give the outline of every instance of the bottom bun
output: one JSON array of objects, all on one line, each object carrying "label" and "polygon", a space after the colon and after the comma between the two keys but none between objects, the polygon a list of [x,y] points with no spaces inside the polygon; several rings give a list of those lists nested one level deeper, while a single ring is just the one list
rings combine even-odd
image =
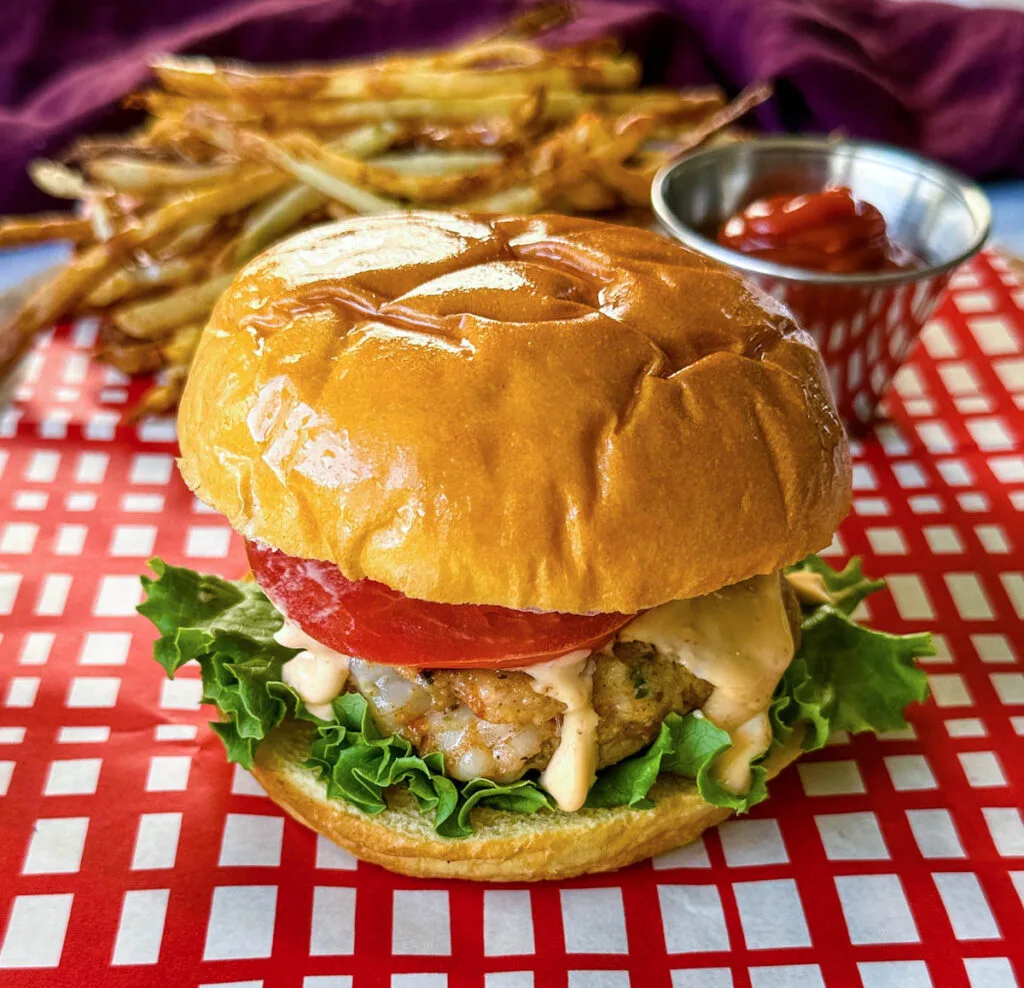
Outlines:
[{"label": "bottom bun", "polygon": [[[494,881],[529,881],[564,878],[618,869],[693,841],[706,829],[725,820],[733,811],[704,802],[691,781],[663,775],[649,794],[657,805],[645,811],[626,808],[583,809],[575,813],[545,812],[529,815],[482,808],[474,812],[475,834],[465,839],[443,839],[434,832],[430,816],[420,813],[413,797],[404,791],[389,795],[389,809],[371,816],[343,801],[327,799],[325,785],[301,763],[309,756],[310,728],[293,720],[277,728],[258,748],[253,773],[268,795],[293,817],[358,857],[402,874],[426,878],[454,878]],[[786,745],[773,747],[764,764],[771,779],[801,753],[796,732]]]}]

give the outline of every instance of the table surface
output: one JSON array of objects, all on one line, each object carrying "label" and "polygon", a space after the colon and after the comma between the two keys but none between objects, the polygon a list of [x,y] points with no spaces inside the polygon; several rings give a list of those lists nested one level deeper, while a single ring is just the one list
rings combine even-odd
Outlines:
[{"label": "table surface", "polygon": [[229,766],[199,707],[195,672],[169,683],[150,658],[152,629],[133,612],[147,556],[230,574],[242,567],[239,539],[189,495],[175,473],[173,420],[119,426],[120,410],[144,387],[88,360],[96,325],[83,320],[40,342],[13,406],[0,414],[0,896],[0,981],[7,988],[95,985],[404,988],[566,986],[570,988],[812,988],[1024,985],[1024,757],[1024,574],[1024,293],[1001,258],[985,255],[962,271],[887,400],[889,418],[855,448],[855,508],[828,551],[836,561],[858,552],[872,574],[889,576],[891,594],[870,599],[871,622],[897,632],[935,629],[940,653],[927,663],[933,699],[913,713],[910,729],[883,737],[839,738],[773,782],[770,800],[687,848],[615,874],[529,887],[415,881],[360,863],[281,815],[243,770]]}]

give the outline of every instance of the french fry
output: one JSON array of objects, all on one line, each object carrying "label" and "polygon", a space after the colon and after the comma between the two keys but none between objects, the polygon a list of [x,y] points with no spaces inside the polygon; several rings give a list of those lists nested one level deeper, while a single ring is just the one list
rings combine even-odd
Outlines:
[{"label": "french fry", "polygon": [[36,334],[52,325],[81,298],[106,276],[116,261],[119,253],[110,241],[93,245],[74,258],[69,264],[38,286],[12,315],[0,329],[0,378],[6,375],[31,346]]},{"label": "french fry", "polygon": [[[352,100],[272,99],[248,102],[235,98],[210,97],[197,104],[192,98],[151,91],[140,95],[141,104],[153,115],[181,122],[199,105],[225,121],[239,125],[261,125],[273,130],[293,130],[297,128],[334,129],[381,121],[431,121],[435,123],[465,123],[510,116],[537,92],[535,88],[519,92],[503,90],[487,96],[432,97]],[[635,111],[675,119],[699,118],[723,106],[720,93],[710,90],[694,90],[684,93],[672,90],[647,90],[608,93],[544,89],[544,119],[553,123],[566,122],[586,111],[614,115]]]},{"label": "french fry", "polygon": [[296,227],[311,213],[325,205],[329,197],[315,188],[302,184],[297,184],[268,199],[249,214],[233,247],[233,258],[239,264],[243,263],[275,240]]},{"label": "french fry", "polygon": [[[245,221],[234,248],[234,261],[241,263],[258,253],[261,249],[292,229],[309,215],[329,202],[329,197],[317,189],[299,183],[265,201],[251,212]],[[357,158],[376,154],[390,145],[399,129],[388,125],[371,125],[351,132],[335,142],[334,146]]]},{"label": "french fry", "polygon": [[531,185],[519,185],[492,194],[464,201],[458,207],[470,212],[493,214],[536,213],[545,208],[551,197],[538,187]]},{"label": "french fry", "polygon": [[53,197],[83,201],[92,234],[96,240],[103,241],[111,239],[118,230],[123,212],[110,190],[98,188],[88,183],[81,175],[64,165],[45,159],[36,159],[29,164],[29,175],[36,186]]},{"label": "french fry", "polygon": [[603,181],[617,192],[627,205],[645,206],[649,204],[651,185],[659,168],[678,157],[696,149],[771,96],[771,85],[759,84],[742,91],[735,99],[702,122],[686,128],[673,142],[644,158],[636,165],[628,165],[621,161],[603,161],[600,170]]},{"label": "french fry", "polygon": [[126,412],[123,418],[124,424],[132,424],[149,415],[157,415],[175,408],[179,401],[187,378],[188,370],[187,366],[169,368],[162,379],[145,391],[135,406]]},{"label": "french fry", "polygon": [[104,201],[111,194],[102,192],[89,184],[80,174],[66,166],[46,159],[34,159],[28,166],[29,177],[38,188],[52,197],[84,202],[91,232],[95,240],[109,240],[114,232],[114,216],[116,211]]},{"label": "french fry", "polygon": [[449,63],[453,69],[462,70],[497,64],[511,66],[534,67],[547,63],[554,57],[560,60],[564,57],[562,52],[553,53],[539,47],[521,38],[499,36],[467,45],[450,53]]},{"label": "french fry", "polygon": [[62,165],[80,164],[99,156],[117,154],[129,155],[146,153],[150,148],[144,136],[146,128],[145,126],[132,135],[118,136],[98,136],[86,135],[76,138],[69,147],[63,150],[55,160]]},{"label": "french fry", "polygon": [[99,241],[107,241],[114,237],[120,228],[123,212],[112,197],[94,197],[88,202],[87,209],[94,237]]},{"label": "french fry", "polygon": [[238,168],[237,164],[229,163],[198,165],[168,163],[118,155],[102,157],[86,162],[83,167],[89,177],[105,184],[118,192],[145,197],[177,190],[188,190],[222,184],[231,180]]},{"label": "french fry", "polygon": [[[340,101],[266,101],[256,110],[230,100],[210,101],[209,106],[225,118],[241,123],[261,120],[274,129],[302,127],[322,128],[339,127],[380,120],[409,121],[467,122],[512,115],[532,94],[503,92],[483,97],[427,98],[404,98],[384,100]],[[669,90],[654,90],[624,93],[587,93],[575,91],[545,90],[544,119],[554,122],[567,122],[586,111],[616,115],[632,111],[673,118],[697,116],[722,106],[718,92],[682,94]]]},{"label": "french fry", "polygon": [[169,334],[173,330],[183,325],[205,319],[220,296],[233,280],[234,272],[217,276],[201,283],[187,286],[155,299],[148,299],[127,305],[115,310],[112,316],[113,323],[122,333],[135,339],[146,340],[158,339]]},{"label": "french fry", "polygon": [[562,211],[585,213],[610,211],[620,204],[620,198],[613,189],[591,176],[577,183],[569,183],[560,189],[560,199],[564,201],[566,208]]},{"label": "french fry", "polygon": [[191,252],[206,242],[217,226],[220,217],[213,217],[196,221],[185,225],[179,229],[173,231],[163,239],[157,238],[151,242],[151,246],[158,258],[170,258],[183,253]]},{"label": "french fry", "polygon": [[[314,94],[319,86],[316,77],[330,74],[330,68],[294,69],[280,72],[256,70],[241,64],[220,63],[203,56],[182,56],[165,54],[154,57],[150,63],[151,72],[167,93],[201,100],[239,95],[265,98],[270,95],[286,98],[304,98]],[[398,56],[376,65],[396,74],[416,66],[428,67],[431,63],[430,56],[404,57]],[[337,72],[353,72],[373,67],[373,62],[356,65],[338,66]],[[308,79],[314,78],[312,91]]]},{"label": "french fry", "polygon": [[33,183],[42,191],[56,198],[72,200],[90,200],[102,194],[88,183],[81,175],[65,165],[46,159],[35,159],[28,164],[28,174]]},{"label": "french fry", "polygon": [[[418,149],[434,149],[452,151],[472,151],[495,150],[502,152],[510,152],[523,149],[528,143],[532,132],[528,132],[511,118],[490,118],[485,120],[462,123],[424,121],[406,122],[409,141]],[[545,125],[535,127],[539,134]]]},{"label": "french fry", "polygon": [[514,183],[516,176],[515,169],[498,163],[484,166],[475,170],[438,175],[420,174],[398,171],[363,162],[339,153],[320,144],[308,135],[296,135],[277,144],[280,149],[284,145],[292,159],[317,168],[329,175],[355,187],[372,190],[395,200],[405,199],[430,204],[448,203],[489,192]]},{"label": "french fry", "polygon": [[160,369],[163,364],[160,351],[149,343],[132,343],[110,342],[101,345],[95,352],[96,360],[113,367],[129,376],[134,376],[151,373]]},{"label": "french fry", "polygon": [[76,243],[82,243],[90,239],[92,232],[92,224],[87,218],[61,213],[47,213],[34,216],[0,218],[0,247],[20,246],[55,240],[69,240]]},{"label": "french fry", "polygon": [[268,138],[265,143],[260,144],[261,152],[278,167],[287,172],[301,182],[340,202],[358,213],[373,215],[404,209],[403,203],[385,198],[329,172],[312,163],[297,158]]},{"label": "french fry", "polygon": [[645,206],[649,205],[651,185],[654,175],[662,162],[656,161],[646,166],[630,166],[618,161],[608,161],[601,164],[600,173],[602,182],[616,192],[625,204],[633,206]]},{"label": "french fry", "polygon": [[213,275],[229,274],[233,276],[238,270],[240,265],[236,258],[236,254],[239,237],[237,233],[225,238],[210,255],[207,266],[208,274]]},{"label": "french fry", "polygon": [[121,258],[131,250],[143,246],[184,225],[218,217],[241,209],[279,189],[288,179],[270,169],[254,168],[249,171],[247,181],[183,196],[160,207],[135,226],[127,228],[108,241],[96,244],[77,256],[63,269],[36,289],[0,330],[0,378],[4,375],[25,352],[38,332],[54,323],[107,277]]},{"label": "french fry", "polygon": [[482,70],[469,67],[454,73],[449,66],[407,65],[397,68],[388,62],[282,72],[260,71],[197,59],[174,57],[158,59],[151,65],[157,78],[171,92],[200,99],[219,98],[248,101],[277,100],[357,100],[419,98],[442,100],[495,97],[504,94],[526,94],[540,87],[550,90],[611,90],[634,87],[639,80],[639,64],[635,58],[625,57],[571,63],[530,66],[500,64]]},{"label": "french fry", "polygon": [[160,345],[159,350],[161,358],[165,364],[170,365],[188,366],[198,344],[204,325],[201,321],[178,327],[165,342]]},{"label": "french fry", "polygon": [[194,134],[192,130],[182,125],[181,118],[162,118],[153,116],[142,127],[142,138],[146,148],[158,153],[173,154],[196,163],[208,160],[212,154],[216,154],[216,149],[212,149]]},{"label": "french fry", "polygon": [[216,186],[193,193],[186,193],[159,206],[141,220],[138,226],[125,231],[124,236],[127,247],[137,247],[150,243],[163,235],[191,224],[221,217],[244,209],[278,191],[287,184],[287,177],[274,169],[256,166],[240,169],[235,180],[228,184]]},{"label": "french fry", "polygon": [[691,130],[687,134],[665,150],[666,157],[670,160],[694,150],[712,135],[739,119],[771,97],[772,93],[771,84],[759,83],[746,88],[731,102],[715,112],[701,124]]},{"label": "french fry", "polygon": [[140,263],[119,268],[87,295],[84,303],[86,307],[100,309],[154,289],[178,285],[193,280],[201,274],[208,262],[208,256],[202,253],[185,253],[162,261],[154,260],[148,263]]},{"label": "french fry", "polygon": [[99,358],[131,375],[162,369],[160,380],[144,394],[135,415],[168,410],[178,400],[207,315],[240,266],[279,238],[325,218],[429,207],[456,207],[484,213],[535,212],[546,209],[591,213],[634,205],[646,217],[651,179],[663,163],[704,143],[735,139],[731,124],[768,95],[765,87],[751,89],[727,106],[717,90],[638,89],[640,63],[609,39],[565,48],[542,47],[530,39],[567,18],[570,4],[539,6],[498,34],[456,48],[323,66],[266,69],[199,58],[159,57],[153,64],[158,87],[130,96],[126,103],[149,111],[145,124],[123,137],[79,139],[58,161],[35,162],[30,172],[41,189],[77,202],[81,215],[59,214],[0,221],[0,245],[72,238],[77,250],[65,268],[44,280],[0,326],[0,376],[28,348],[35,334],[66,314],[89,311],[102,318]]},{"label": "french fry", "polygon": [[285,142],[253,129],[234,128],[204,108],[193,113],[188,121],[206,138],[224,149],[239,153],[247,157],[268,162],[282,172],[361,213],[376,214],[402,209],[402,204],[377,195],[294,155]]},{"label": "french fry", "polygon": [[383,167],[401,174],[428,175],[446,175],[463,172],[498,164],[505,160],[499,152],[491,150],[466,151],[419,150],[386,153],[370,159],[367,164]]},{"label": "french fry", "polygon": [[629,115],[609,126],[597,115],[587,114],[541,143],[531,154],[527,167],[530,178],[530,184],[463,202],[463,208],[488,213],[509,211],[532,212],[546,207],[560,195],[572,208],[602,210],[614,207],[614,201],[591,175],[605,164],[625,159],[636,150],[645,138],[652,125],[651,118]]},{"label": "french fry", "polygon": [[198,105],[207,107],[223,119],[236,123],[259,123],[263,118],[262,108],[256,104],[248,105],[239,101],[222,98],[207,97],[200,103],[191,97],[182,96],[160,90],[151,89],[135,93],[124,102],[131,108],[145,110],[163,124],[162,140],[168,141],[175,130],[169,124],[180,126],[185,117]]}]

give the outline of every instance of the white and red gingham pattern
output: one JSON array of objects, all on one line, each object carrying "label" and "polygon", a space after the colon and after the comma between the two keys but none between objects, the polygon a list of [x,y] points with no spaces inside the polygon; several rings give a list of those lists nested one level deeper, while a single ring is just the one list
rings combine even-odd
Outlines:
[{"label": "white and red gingham pattern", "polygon": [[173,471],[173,428],[167,419],[120,427],[120,409],[142,387],[88,362],[93,329],[86,321],[59,331],[36,351],[16,404],[0,415],[0,979],[5,987],[262,985],[268,988],[527,988],[726,988],[923,988],[1024,986],[1024,750],[1024,574],[1024,296],[999,258],[986,254],[962,271],[888,400],[889,421],[856,446],[855,508],[830,551],[838,558],[860,552],[870,573],[888,575],[893,594],[869,601],[871,621],[892,631],[937,630],[940,655],[928,662],[934,696],[907,731],[885,737],[840,738],[774,782],[770,801],[689,847],[617,874],[531,887],[416,881],[357,862],[280,814],[247,774],[228,764],[200,709],[194,671],[171,684],[149,658],[152,628],[133,614],[143,562],[150,554],[231,575],[243,567],[238,539],[188,495]]}]

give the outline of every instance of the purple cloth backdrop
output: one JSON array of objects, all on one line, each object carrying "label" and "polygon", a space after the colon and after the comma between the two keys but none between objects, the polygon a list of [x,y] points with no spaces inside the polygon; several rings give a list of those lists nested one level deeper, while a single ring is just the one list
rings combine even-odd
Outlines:
[{"label": "purple cloth backdrop", "polygon": [[[942,4],[857,0],[580,0],[580,19],[551,37],[554,42],[615,33],[643,57],[648,81],[684,84],[717,82],[731,92],[754,80],[775,79],[778,96],[760,111],[760,124],[772,130],[842,131],[913,147],[979,177],[1024,176],[1024,13],[1001,10],[967,10]],[[511,0],[178,0],[95,0],[37,0],[29,4],[5,4],[0,20],[0,211],[29,211],[49,204],[24,178],[24,165],[33,155],[56,152],[80,132],[126,127],[133,116],[115,108],[119,97],[146,81],[146,56],[155,51],[193,52],[263,61],[317,60],[445,43],[498,24],[523,5]]]}]

